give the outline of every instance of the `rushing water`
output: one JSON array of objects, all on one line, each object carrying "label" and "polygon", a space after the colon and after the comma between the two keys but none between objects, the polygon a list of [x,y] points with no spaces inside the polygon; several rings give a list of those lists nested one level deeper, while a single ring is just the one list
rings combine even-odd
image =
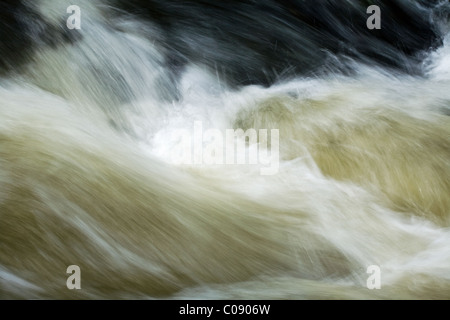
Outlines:
[{"label": "rushing water", "polygon": [[[0,139],[0,299],[142,299],[153,298],[224,299],[450,299],[450,38],[447,34],[449,1],[233,1],[226,5],[219,1],[77,1],[81,11],[81,30],[66,27],[68,0],[0,1],[1,18]],[[198,161],[198,150],[205,152],[207,130],[225,139],[227,129],[253,129],[260,135],[236,153],[244,158],[256,150],[271,155],[271,174],[262,174],[269,162],[214,164]],[[367,6],[373,2],[381,8],[381,30],[367,30]],[[69,290],[66,285],[68,265],[81,267],[81,290]],[[368,289],[369,266],[377,266],[381,272],[379,289]],[[188,161],[179,161],[180,146],[188,146]],[[218,145],[226,149],[231,141]]]}]

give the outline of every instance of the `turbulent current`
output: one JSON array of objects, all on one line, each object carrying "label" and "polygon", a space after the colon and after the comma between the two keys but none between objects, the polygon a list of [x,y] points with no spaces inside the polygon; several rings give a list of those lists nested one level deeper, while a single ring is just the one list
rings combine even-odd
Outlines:
[{"label": "turbulent current", "polygon": [[[67,10],[72,3],[64,0],[0,1],[0,299],[450,299],[450,2],[432,0],[358,1],[354,0],[286,1],[152,1],[78,1],[76,10]],[[81,289],[70,290],[68,266],[79,266]],[[370,4],[379,7],[380,28],[369,28]]]}]

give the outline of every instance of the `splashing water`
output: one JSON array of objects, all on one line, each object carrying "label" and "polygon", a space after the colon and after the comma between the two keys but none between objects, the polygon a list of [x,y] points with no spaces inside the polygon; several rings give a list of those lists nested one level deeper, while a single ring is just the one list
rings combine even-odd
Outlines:
[{"label": "splashing water", "polygon": [[[441,1],[420,2],[441,29],[443,44],[422,54],[424,59],[416,63],[389,47],[379,54],[404,65],[403,70],[356,55],[328,52],[316,72],[283,74],[267,85],[273,77],[257,68],[260,56],[269,57],[275,66],[278,62],[259,49],[258,41],[243,48],[242,41],[251,35],[231,29],[206,35],[202,18],[188,20],[177,12],[162,29],[163,16],[139,15],[117,1],[94,4],[80,0],[83,23],[72,40],[52,45],[35,40],[33,50],[0,80],[0,297],[10,299],[194,298],[199,299],[374,299],[446,299],[450,297],[450,50],[444,27],[446,4]],[[230,164],[178,163],[172,154],[180,145],[180,132],[190,133],[188,151],[193,151],[195,122],[224,135],[227,129],[279,130],[279,148],[277,174],[261,175],[262,163]],[[63,30],[67,1],[24,2],[29,11],[42,18],[49,30]],[[68,290],[66,268],[77,264],[82,272],[82,290]],[[290,18],[279,24],[274,12],[265,23],[287,37],[295,34]],[[381,289],[369,290],[367,267],[380,266]],[[280,61],[285,53],[291,66],[302,56],[294,51],[287,53],[278,35]],[[260,136],[235,155],[245,158],[252,149],[263,143]],[[316,33],[297,35],[305,43],[320,43]],[[250,8],[241,5],[238,18],[252,20]],[[337,19],[339,32],[351,35],[358,33]],[[231,52],[226,34],[236,35],[238,45]],[[288,9],[296,17],[315,13]],[[213,20],[225,21],[231,25],[236,21],[215,15]],[[214,10],[199,0],[200,11]],[[423,72],[418,74],[409,66],[415,63]],[[308,48],[310,56],[325,52]],[[231,71],[223,73],[229,58]],[[357,8],[357,2],[343,5]],[[201,139],[200,148],[209,143]]]}]

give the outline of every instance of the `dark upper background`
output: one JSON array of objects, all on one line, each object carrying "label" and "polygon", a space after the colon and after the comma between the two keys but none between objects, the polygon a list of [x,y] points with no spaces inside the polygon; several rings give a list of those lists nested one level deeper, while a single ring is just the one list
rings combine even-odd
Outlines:
[{"label": "dark upper background", "polygon": [[[111,1],[116,9],[111,14],[112,19],[120,18],[143,20],[159,28],[158,36],[154,39],[165,53],[167,66],[178,72],[189,61],[205,65],[217,71],[233,85],[261,84],[268,85],[279,79],[302,75],[308,75],[332,69],[342,72],[351,72],[351,68],[343,62],[348,58],[413,74],[420,74],[420,63],[424,52],[440,45],[443,41],[435,17],[445,17],[448,12],[448,1],[430,0],[413,1],[403,0],[354,1],[332,0],[280,0],[236,1],[202,0],[192,1],[170,0],[157,1],[151,0],[117,0]],[[20,68],[30,60],[34,50],[38,50],[40,46],[56,46],[69,43],[76,45],[77,37],[66,29],[67,14],[62,12],[60,25],[56,26],[49,23],[29,6],[27,1],[1,0],[0,5],[0,70],[4,75],[14,71],[20,72]],[[367,15],[366,10],[370,4],[377,4],[381,9],[382,30],[369,30],[366,26]]]}]

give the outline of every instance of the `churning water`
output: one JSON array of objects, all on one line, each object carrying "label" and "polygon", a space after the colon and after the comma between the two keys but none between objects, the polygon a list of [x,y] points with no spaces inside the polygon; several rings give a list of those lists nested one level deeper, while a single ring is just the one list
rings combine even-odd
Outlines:
[{"label": "churning water", "polygon": [[[367,30],[367,1],[233,1],[228,5],[213,1],[77,1],[81,11],[81,29],[66,28],[68,1],[2,1],[0,105],[0,299],[145,299],[149,298],[230,299],[450,299],[450,36],[447,36],[449,1],[375,1],[381,8],[381,30]],[[198,161],[198,150],[208,153],[207,129],[219,141],[231,129],[253,130],[259,135],[236,154],[244,158],[254,151],[272,153],[271,162],[237,163]],[[81,290],[68,290],[66,269],[73,264],[81,268]],[[370,289],[370,265],[379,269],[379,287]],[[213,146],[228,149],[231,140]],[[179,161],[180,149],[184,157],[190,161]],[[261,174],[271,166],[270,174]]]}]

